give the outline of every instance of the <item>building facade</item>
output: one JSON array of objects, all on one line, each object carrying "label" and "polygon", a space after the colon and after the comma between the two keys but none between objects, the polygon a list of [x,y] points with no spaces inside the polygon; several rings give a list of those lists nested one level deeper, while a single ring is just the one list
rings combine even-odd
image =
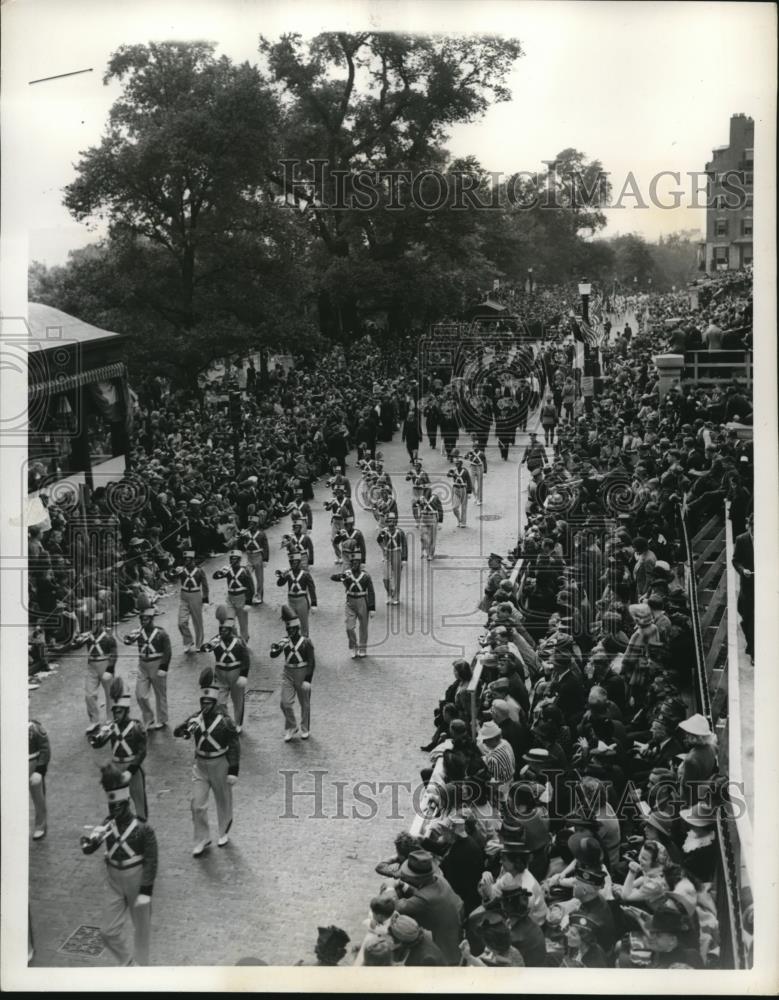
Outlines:
[{"label": "building facade", "polygon": [[706,240],[699,247],[699,269],[709,273],[728,270],[737,270],[753,263],[753,236],[754,120],[742,113],[731,115],[729,144],[712,149],[712,159],[706,164],[707,180],[707,197]]}]

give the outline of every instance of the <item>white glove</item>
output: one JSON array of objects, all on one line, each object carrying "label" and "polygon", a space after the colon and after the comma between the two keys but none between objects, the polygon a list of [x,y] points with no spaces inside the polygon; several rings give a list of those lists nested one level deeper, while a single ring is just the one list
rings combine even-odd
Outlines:
[{"label": "white glove", "polygon": [[375,611],[373,610],[372,610],[369,612],[369,616],[372,620],[375,616]]},{"label": "white glove", "polygon": [[302,683],[302,687],[306,692],[310,692],[311,688],[311,682],[309,681],[303,681]]},{"label": "white glove", "polygon": [[132,776],[130,770],[126,770],[122,772],[121,779],[123,784],[128,784],[130,781]]},{"label": "white glove", "polygon": [[110,683],[113,679],[114,675],[107,671],[102,674],[101,679],[103,683]]},{"label": "white glove", "polygon": [[147,895],[143,894],[139,894],[136,899],[134,905],[135,907],[139,907],[151,904],[151,897]]},{"label": "white glove", "polygon": [[317,612],[317,608],[316,606],[312,606],[311,605],[310,612],[312,615],[316,613]]},{"label": "white glove", "polygon": [[244,676],[239,676],[237,683],[238,687],[244,689],[247,685],[248,679]]},{"label": "white glove", "polygon": [[33,787],[41,785],[43,778],[41,774],[37,772],[33,772],[33,773],[29,778],[29,784]]},{"label": "white glove", "polygon": [[158,672],[158,676],[166,677],[167,675],[167,668],[163,669],[159,669]]},{"label": "white glove", "polygon": [[238,776],[236,775],[229,775],[228,774],[227,779],[228,784],[233,785],[238,782]]}]

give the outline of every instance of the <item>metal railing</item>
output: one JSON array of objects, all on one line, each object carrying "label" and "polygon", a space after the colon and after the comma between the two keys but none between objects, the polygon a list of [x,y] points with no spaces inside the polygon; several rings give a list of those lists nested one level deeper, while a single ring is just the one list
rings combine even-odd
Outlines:
[{"label": "metal railing", "polygon": [[[738,969],[747,968],[747,955],[742,918],[738,836],[733,816],[726,815],[726,810],[720,808],[717,812],[717,837],[720,855],[716,881],[716,900],[721,931],[721,958],[724,968],[732,967]],[[719,720],[712,713],[712,703],[701,624],[695,554],[685,517],[680,516],[685,554],[687,590],[695,649],[693,692],[697,711],[706,717],[713,732]]]}]

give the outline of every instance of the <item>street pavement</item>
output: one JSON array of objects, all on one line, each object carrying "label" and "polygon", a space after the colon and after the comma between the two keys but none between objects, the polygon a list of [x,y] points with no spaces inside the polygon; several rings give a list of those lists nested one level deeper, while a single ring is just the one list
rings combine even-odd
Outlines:
[{"label": "street pavement", "polygon": [[[484,507],[469,504],[467,529],[458,529],[448,502],[434,562],[423,561],[411,509],[408,456],[397,431],[393,442],[380,445],[398,497],[399,523],[409,534],[409,553],[400,606],[386,606],[374,518],[355,501],[356,521],[367,538],[367,565],[376,589],[377,613],[370,626],[368,657],[351,660],[344,630],[344,587],[328,578],[338,570],[330,543],[329,515],[321,506],[330,494],[322,480],[315,487],[313,538],[319,611],[310,621],[318,666],[313,680],[311,738],[283,743],[284,724],[279,704],[283,658],[270,660],[269,645],[285,635],[279,612],[287,590],[275,587],[275,569],[289,566],[280,542],[290,519],[268,530],[271,558],[265,570],[265,604],[250,611],[251,668],[238,783],[234,788],[234,822],[229,845],[194,860],[190,800],[193,743],[173,738],[171,729],[199,707],[197,673],[212,661],[211,654],[185,655],[177,624],[178,597],[174,591],[158,604],[163,612],[155,621],[171,634],[173,656],[167,681],[171,728],[150,734],[146,770],[150,820],[159,841],[160,859],[152,906],[152,965],[231,965],[250,955],[276,966],[312,960],[318,926],[338,924],[359,944],[369,903],[382,881],[373,867],[393,854],[393,837],[412,822],[414,793],[420,795],[419,772],[428,759],[418,748],[432,736],[432,713],[451,678],[451,662],[460,655],[473,656],[484,618],[478,609],[491,550],[503,554],[516,543],[525,498],[518,465],[529,435],[520,432],[508,462],[501,461],[493,436],[489,443]],[[44,724],[52,742],[52,760],[47,778],[49,825],[47,838],[30,844],[30,903],[37,967],[114,965],[109,951],[95,956],[58,950],[81,925],[99,926],[104,874],[103,851],[84,857],[77,844],[85,826],[101,822],[108,810],[99,782],[99,765],[109,760],[109,749],[92,750],[83,735],[87,722],[83,696],[86,650],[60,658],[59,670],[30,695],[30,714]],[[446,458],[423,442],[419,452],[432,479],[448,487]],[[205,638],[216,633],[214,606],[225,601],[225,581],[210,581],[211,605],[205,609]],[[137,657],[121,643],[118,670],[134,689]],[[352,452],[346,472],[354,489],[359,479]],[[204,564],[209,577],[228,560],[220,556]],[[134,619],[118,625],[119,637],[137,626]],[[215,830],[215,808],[210,802],[210,822]],[[141,718],[133,697],[132,717]]]}]

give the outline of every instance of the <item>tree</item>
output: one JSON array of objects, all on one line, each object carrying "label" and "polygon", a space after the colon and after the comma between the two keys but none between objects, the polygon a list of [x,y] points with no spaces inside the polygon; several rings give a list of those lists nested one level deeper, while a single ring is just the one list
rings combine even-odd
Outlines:
[{"label": "tree", "polygon": [[288,330],[291,308],[307,291],[294,255],[304,235],[268,191],[267,172],[276,159],[279,111],[275,98],[257,68],[216,57],[211,43],[169,43],[123,46],[111,58],[103,81],[121,80],[125,89],[111,110],[102,143],[82,153],[76,180],[65,189],[65,204],[77,220],[108,219],[109,239],[93,256],[75,257],[68,283],[90,285],[97,271],[117,282],[115,291],[93,289],[103,299],[96,311],[122,313],[115,328],[136,337],[138,354],[151,347],[164,365],[170,363],[176,378],[188,380],[220,350],[232,345],[237,350],[277,336]]},{"label": "tree", "polygon": [[[299,206],[325,256],[333,265],[337,259],[394,267],[423,258],[445,225],[440,221],[447,211],[427,212],[417,204],[425,182],[398,184],[394,190],[377,183],[375,203],[362,201],[359,208],[339,196],[339,183],[347,197],[354,194],[353,179],[356,172],[407,171],[407,178],[421,178],[424,171],[442,171],[447,160],[442,146],[452,125],[477,119],[491,103],[509,99],[505,78],[522,51],[519,41],[488,36],[454,38],[365,32],[355,34],[339,33],[319,35],[305,45],[298,34],[285,34],[276,43],[260,38],[260,48],[284,97],[284,151],[288,166],[269,173],[279,190]],[[359,289],[342,285],[336,298],[327,279],[321,286],[320,313],[324,329],[333,336],[352,335],[360,329]],[[361,272],[359,268],[335,268],[342,278]],[[404,304],[399,297],[388,306],[396,314]],[[314,171],[306,161],[321,160],[321,170]],[[387,207],[395,200],[401,210]]]}]

